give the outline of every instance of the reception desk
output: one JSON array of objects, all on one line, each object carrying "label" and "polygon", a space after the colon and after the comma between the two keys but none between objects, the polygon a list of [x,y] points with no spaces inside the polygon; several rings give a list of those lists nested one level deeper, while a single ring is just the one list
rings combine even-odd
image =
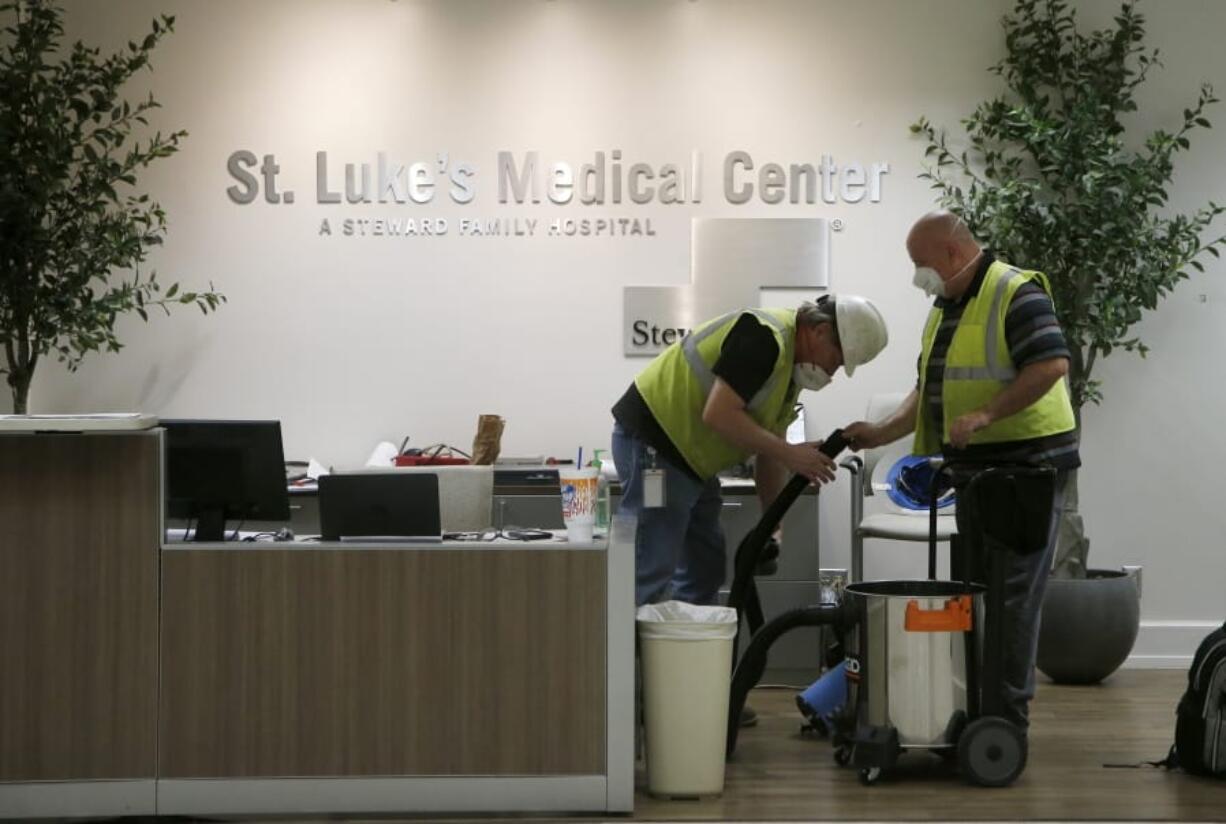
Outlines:
[{"label": "reception desk", "polygon": [[167,544],[162,538],[160,430],[126,434],[4,435],[0,450],[0,657],[23,663],[0,674],[0,814],[9,816],[631,811],[633,803],[633,521],[616,521],[611,538],[576,547],[564,541],[418,544],[286,543]]},{"label": "reception desk", "polygon": [[0,663],[0,814],[13,818],[40,815],[121,815],[153,812],[155,801],[158,694],[158,603],[160,540],[160,437],[154,432],[90,435],[0,434]]}]

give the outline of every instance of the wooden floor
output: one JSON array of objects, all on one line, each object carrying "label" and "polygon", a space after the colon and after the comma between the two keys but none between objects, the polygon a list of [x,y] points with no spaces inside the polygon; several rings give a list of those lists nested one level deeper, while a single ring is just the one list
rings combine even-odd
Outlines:
[{"label": "wooden floor", "polygon": [[[801,737],[792,690],[757,690],[749,701],[759,712],[760,724],[742,732],[736,758],[728,766],[723,797],[688,801],[666,801],[647,796],[641,769],[634,819],[680,821],[931,820],[1101,820],[1226,821],[1226,784],[1159,769],[1107,769],[1102,764],[1154,760],[1165,755],[1173,734],[1174,708],[1186,681],[1185,671],[1124,670],[1097,687],[1059,687],[1041,680],[1033,708],[1028,770],[1012,788],[990,790],[968,786],[930,754],[905,755],[894,777],[874,787],[861,787],[854,770],[835,766],[828,742]],[[397,819],[368,819],[384,824]],[[601,817],[564,820],[591,821]]]},{"label": "wooden floor", "polygon": [[663,801],[639,794],[634,818],[682,820],[1090,820],[1226,820],[1226,784],[1157,769],[1107,769],[1102,764],[1155,760],[1165,755],[1173,737],[1174,708],[1186,683],[1185,671],[1124,670],[1097,687],[1060,687],[1042,678],[1033,706],[1028,770],[1013,787],[991,790],[966,785],[934,756],[922,752],[902,757],[896,776],[873,787],[860,786],[855,770],[834,765],[829,743],[799,737],[799,719],[791,691],[758,690],[750,701],[762,716],[758,727],[742,731],[735,760],[729,764],[722,798],[687,802]]}]

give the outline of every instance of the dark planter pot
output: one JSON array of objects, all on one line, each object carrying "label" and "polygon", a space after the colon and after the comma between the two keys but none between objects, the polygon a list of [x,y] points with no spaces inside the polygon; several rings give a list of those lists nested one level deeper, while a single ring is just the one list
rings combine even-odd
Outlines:
[{"label": "dark planter pot", "polygon": [[1054,682],[1064,684],[1095,684],[1108,677],[1125,661],[1132,649],[1138,633],[1140,616],[1139,594],[1135,579],[1125,572],[1090,569],[1084,579],[1051,577],[1048,581],[1043,603],[1037,662],[1038,668]]}]

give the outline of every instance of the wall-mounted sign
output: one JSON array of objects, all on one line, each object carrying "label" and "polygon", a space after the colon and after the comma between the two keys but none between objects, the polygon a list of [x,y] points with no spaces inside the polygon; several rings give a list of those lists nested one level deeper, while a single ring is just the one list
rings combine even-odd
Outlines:
[{"label": "wall-mounted sign", "polygon": [[[314,204],[326,207],[387,206],[384,215],[326,213],[317,217],[317,235],[329,237],[580,237],[655,237],[650,217],[592,213],[600,208],[703,203],[705,166],[702,152],[692,151],[683,159],[658,164],[625,157],[621,149],[595,152],[583,163],[543,159],[538,151],[498,151],[491,166],[496,205],[508,209],[543,204],[593,210],[581,218],[548,219],[511,213],[458,218],[422,214],[420,210],[443,201],[463,206],[474,203],[483,186],[478,165],[440,152],[432,159],[401,159],[380,150],[366,160],[334,159],[324,150],[314,155]],[[720,159],[721,195],[726,203],[737,205],[750,203],[808,205],[880,201],[889,163],[837,162],[824,154],[816,162],[784,163],[757,160],[748,152],[736,149]],[[292,205],[298,193],[281,185],[282,164],[275,154],[238,150],[228,156],[225,167],[233,182],[225,191],[234,204]]]},{"label": "wall-mounted sign", "polygon": [[623,352],[630,356],[653,356],[685,335],[694,325],[732,310],[758,306],[760,288],[817,289],[828,288],[830,263],[830,231],[828,221],[818,218],[792,219],[732,219],[696,218],[692,222],[691,283],[681,286],[626,286],[623,301]]}]

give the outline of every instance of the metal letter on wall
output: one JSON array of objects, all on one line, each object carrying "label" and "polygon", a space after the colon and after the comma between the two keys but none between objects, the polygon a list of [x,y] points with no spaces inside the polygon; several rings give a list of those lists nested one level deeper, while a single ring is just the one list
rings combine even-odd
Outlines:
[{"label": "metal letter on wall", "polygon": [[684,286],[627,286],[624,290],[623,343],[626,356],[654,356],[696,324],[733,310],[759,306],[759,289],[776,288],[825,290],[829,283],[830,255],[830,232],[827,220],[819,218],[780,219],[696,218],[692,221],[691,283]]}]

